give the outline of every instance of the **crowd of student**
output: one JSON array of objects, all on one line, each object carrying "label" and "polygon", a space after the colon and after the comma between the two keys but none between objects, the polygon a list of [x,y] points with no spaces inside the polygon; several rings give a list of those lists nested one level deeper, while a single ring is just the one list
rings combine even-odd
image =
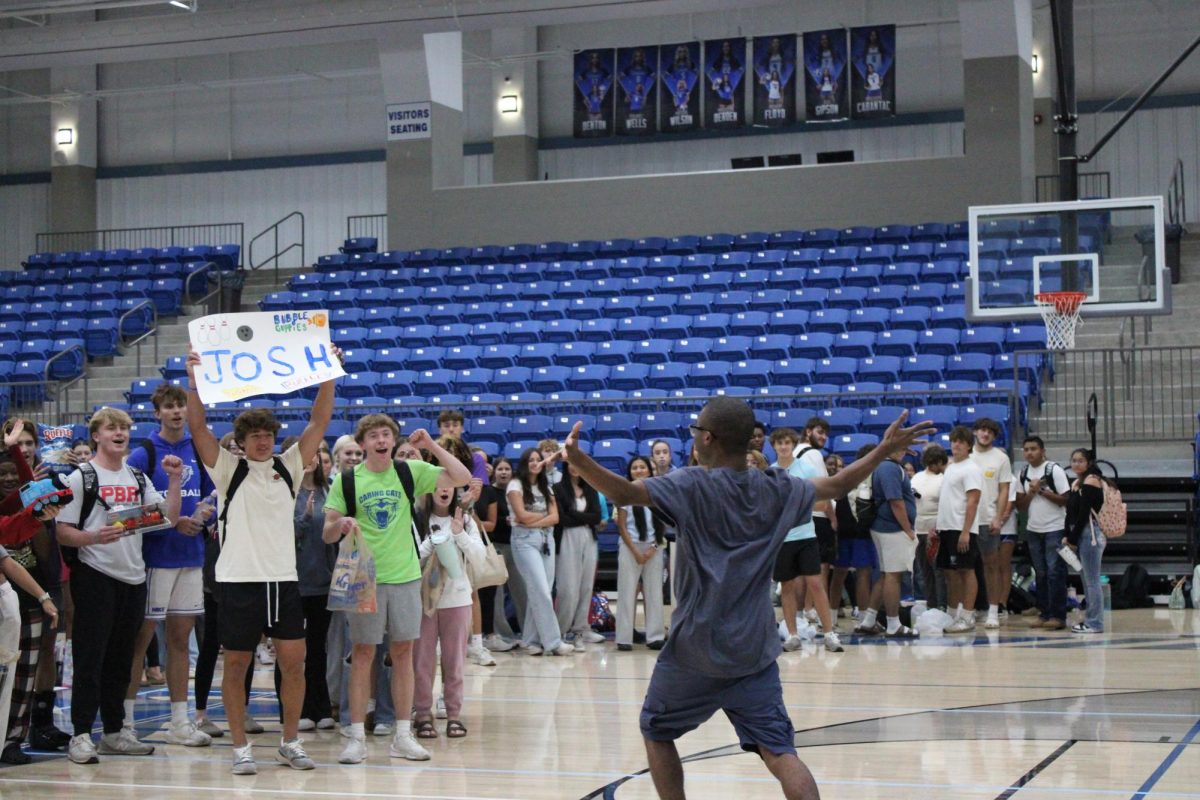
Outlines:
[{"label": "crowd of student", "polygon": [[[678,519],[642,504],[612,502],[586,480],[558,441],[545,440],[513,462],[488,457],[464,443],[462,413],[442,412],[437,440],[422,430],[401,441],[396,423],[384,414],[368,414],[329,451],[323,437],[333,411],[333,382],[322,383],[304,431],[275,448],[279,424],[268,410],[247,410],[220,442],[211,434],[197,393],[164,384],[152,398],[160,429],[143,442],[130,442],[130,417],[115,408],[99,409],[88,424],[93,451],[77,450],[78,468],[64,479],[72,500],[35,514],[24,508],[15,490],[37,476],[32,428],[14,419],[5,428],[6,457],[0,466],[0,571],[22,591],[0,584],[0,661],[14,665],[0,692],[0,719],[8,720],[3,761],[27,762],[22,746],[65,750],[74,763],[96,763],[101,755],[150,755],[155,747],[137,738],[133,712],[151,638],[165,620],[166,682],[172,706],[165,742],[200,748],[226,733],[207,713],[217,659],[225,652],[221,691],[237,775],[257,770],[247,735],[264,730],[247,712],[254,655],[273,661],[283,734],[275,758],[296,769],[313,769],[298,733],[339,725],[347,741],[338,761],[357,764],[369,757],[368,736],[390,736],[389,757],[424,761],[442,718],[447,738],[468,735],[463,709],[464,664],[495,665],[493,650],[564,657],[607,642],[590,624],[599,530],[612,520],[620,534],[615,646],[632,650],[639,588],[644,602],[644,643],[653,651],[666,645],[662,584]],[[912,476],[907,446],[891,453],[856,489],[812,504],[811,516],[789,526],[773,559],[787,635],[783,650],[799,649],[801,615],[820,627],[827,651],[844,650],[834,623],[847,588],[858,635],[916,636],[900,619],[900,603],[911,577],[918,596],[953,613],[952,633],[973,630],[978,570],[987,599],[986,628],[1003,624],[1018,507],[1026,511],[1038,588],[1038,627],[1064,627],[1067,571],[1057,551],[1064,540],[1081,552],[1088,597],[1097,597],[1103,537],[1087,520],[1103,497],[1087,451],[1072,454],[1073,480],[1046,459],[1041,439],[1027,438],[1019,478],[994,442],[999,426],[982,419],[950,433],[951,454],[932,444],[921,453],[924,470]],[[775,465],[762,458],[766,430],[756,426],[746,454],[748,467],[775,467],[800,478],[827,478],[844,470],[840,457],[823,455],[829,425],[814,417],[802,433],[785,427],[770,433]],[[340,542],[360,536],[375,557],[376,612],[329,612],[327,603]],[[56,620],[65,607],[74,665],[70,733],[53,726]],[[159,502],[171,529],[133,535],[109,520],[112,508]],[[673,473],[670,445],[656,442],[649,455],[631,458],[624,475],[632,482]],[[489,540],[508,567],[507,583],[475,590],[468,575],[487,555]],[[194,717],[188,713],[189,643],[198,619]],[[1099,604],[1091,603],[1080,634],[1101,630]],[[104,729],[97,743],[91,734],[98,714]]]}]

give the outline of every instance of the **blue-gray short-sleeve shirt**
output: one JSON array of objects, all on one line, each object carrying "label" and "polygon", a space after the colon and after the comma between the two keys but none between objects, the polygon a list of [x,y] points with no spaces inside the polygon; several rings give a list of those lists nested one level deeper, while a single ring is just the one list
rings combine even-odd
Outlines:
[{"label": "blue-gray short-sleeve shirt", "polygon": [[655,506],[673,519],[677,531],[675,588],[677,605],[671,619],[671,634],[661,656],[689,669],[715,677],[736,677],[756,673],[774,661],[781,651],[769,592],[776,556],[789,530],[810,520],[815,491],[811,481],[794,477],[780,469],[760,470],[689,467],[643,481]]},{"label": "blue-gray short-sleeve shirt", "polygon": [[878,507],[876,519],[872,526],[873,530],[882,533],[897,533],[903,531],[888,500],[903,500],[910,525],[915,521],[916,509],[916,502],[910,480],[901,465],[892,460],[886,460],[879,465],[873,474],[873,491]]}]

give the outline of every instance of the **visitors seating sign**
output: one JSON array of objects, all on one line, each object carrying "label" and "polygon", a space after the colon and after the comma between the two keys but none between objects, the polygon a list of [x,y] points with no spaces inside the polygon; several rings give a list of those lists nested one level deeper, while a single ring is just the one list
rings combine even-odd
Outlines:
[{"label": "visitors seating sign", "polygon": [[388,131],[387,141],[396,141],[426,139],[431,138],[431,102],[415,102],[413,103],[391,104],[386,106]]}]

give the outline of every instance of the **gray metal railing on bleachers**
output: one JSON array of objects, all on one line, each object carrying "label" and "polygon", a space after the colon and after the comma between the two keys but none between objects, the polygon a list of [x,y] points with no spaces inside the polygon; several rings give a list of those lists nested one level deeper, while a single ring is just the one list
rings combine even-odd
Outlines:
[{"label": "gray metal railing on bleachers", "polygon": [[183,247],[203,245],[237,244],[239,248],[239,259],[244,248],[244,224],[240,222],[185,225],[61,232],[45,232],[36,234],[35,245],[36,252],[56,252],[175,247]]},{"label": "gray metal railing on bleachers", "polygon": [[[306,227],[304,214],[298,210],[289,213],[253,237],[249,244],[250,253],[248,257],[249,269],[254,270],[269,266],[274,268],[274,282],[278,285],[280,262],[283,256],[295,250],[299,250],[299,264],[301,268],[309,266],[306,259]],[[299,231],[298,237],[289,240],[285,238],[285,243],[281,247],[280,234],[284,224],[298,219]],[[269,242],[273,245],[269,254],[257,260],[255,256],[255,245],[259,242]],[[295,228],[295,223],[290,227]]]},{"label": "gray metal railing on bleachers", "polygon": [[[117,327],[118,335],[122,347],[136,347],[136,368],[140,374],[141,368],[141,344],[148,340],[153,341],[154,359],[155,364],[159,363],[158,330],[158,313],[157,308],[152,300],[145,300],[135,305],[120,316]],[[124,334],[124,322],[145,308],[149,308],[151,318],[151,322],[146,330],[136,334],[131,339],[127,341]]]},{"label": "gray metal railing on bleachers", "polygon": [[[1090,199],[1111,197],[1111,174],[1107,171],[1078,174],[1079,197]],[[1036,202],[1051,202],[1059,200],[1059,184],[1060,176],[1056,174],[1036,175]]]},{"label": "gray metal railing on bleachers", "polygon": [[346,239],[361,238],[376,238],[378,243],[377,248],[381,253],[388,249],[387,243],[388,221],[386,214],[370,214],[368,215],[351,215],[346,218]]},{"label": "gray metal railing on bleachers", "polygon": [[1197,432],[1197,410],[1200,406],[1200,346],[1131,347],[1078,349],[1055,353],[1045,350],[1020,350],[1013,355],[1014,375],[1025,374],[1044,362],[1054,368],[1056,396],[1051,408],[1067,410],[1065,414],[1053,418],[1030,415],[1029,432],[1056,440],[1086,443],[1090,437],[1083,414],[1078,412],[1094,392],[1099,402],[1097,429],[1098,442],[1108,446],[1157,442],[1193,442]]}]

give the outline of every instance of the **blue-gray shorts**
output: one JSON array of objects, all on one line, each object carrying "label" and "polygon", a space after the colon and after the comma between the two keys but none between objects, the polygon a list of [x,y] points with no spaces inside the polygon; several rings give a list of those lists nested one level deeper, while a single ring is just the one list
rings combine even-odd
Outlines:
[{"label": "blue-gray shorts", "polygon": [[764,749],[776,755],[796,753],[794,729],[783,702],[778,667],[774,661],[757,673],[734,678],[718,678],[692,671],[660,657],[655,667],[640,716],[641,730],[645,738],[654,741],[673,741],[703,724],[719,710],[724,712],[736,730],[742,750],[758,753]]}]

